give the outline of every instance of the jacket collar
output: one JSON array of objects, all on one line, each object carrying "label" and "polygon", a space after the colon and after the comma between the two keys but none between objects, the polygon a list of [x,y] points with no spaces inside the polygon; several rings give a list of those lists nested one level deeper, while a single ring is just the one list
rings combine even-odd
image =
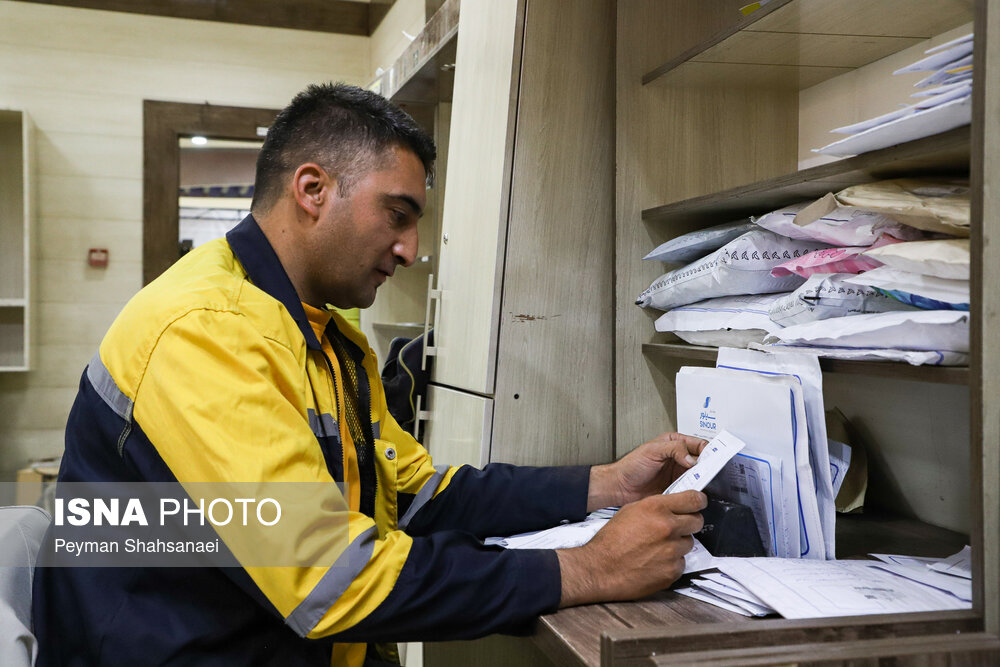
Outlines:
[{"label": "jacket collar", "polygon": [[253,284],[283,304],[301,331],[309,349],[322,350],[321,345],[310,324],[300,300],[275,251],[251,213],[226,234],[226,238],[234,254],[245,270]]}]

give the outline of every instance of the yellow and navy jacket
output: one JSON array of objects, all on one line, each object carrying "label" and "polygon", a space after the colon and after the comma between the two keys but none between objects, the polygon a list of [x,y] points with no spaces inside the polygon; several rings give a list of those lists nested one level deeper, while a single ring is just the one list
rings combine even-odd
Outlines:
[{"label": "yellow and navy jacket", "polygon": [[[482,545],[481,537],[536,529],[585,516],[589,468],[533,468],[494,464],[482,468],[434,466],[426,450],[398,426],[388,411],[374,355],[362,334],[335,313],[323,329],[310,320],[278,258],[251,215],[226,235],[193,251],[141,291],[122,310],[85,371],[67,425],[60,481],[185,482],[241,481],[344,482],[349,492],[349,544],[333,567],[134,568],[38,568],[34,586],[34,622],[40,648],[38,665],[360,665],[376,658],[368,643],[471,638],[497,632],[528,632],[533,618],[558,606],[561,585],[557,557],[551,550],[503,550]],[[356,390],[354,412],[361,421],[348,428],[343,384],[348,373]]]}]

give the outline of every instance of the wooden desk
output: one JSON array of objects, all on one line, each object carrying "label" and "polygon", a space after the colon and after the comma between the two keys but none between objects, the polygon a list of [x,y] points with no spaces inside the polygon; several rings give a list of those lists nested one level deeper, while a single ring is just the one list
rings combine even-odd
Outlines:
[{"label": "wooden desk", "polygon": [[[665,590],[641,601],[590,605],[562,610],[542,617],[532,641],[554,665],[579,667],[652,666],[692,655],[684,664],[734,664],[769,664],[794,663],[835,650],[866,656],[923,656],[947,652],[958,661],[967,652],[972,659],[947,664],[996,665],[1000,654],[991,652],[985,662],[977,662],[980,641],[987,651],[997,651],[1000,643],[982,635],[982,619],[973,610],[872,616],[860,625],[855,617],[797,620],[753,619]],[[931,556],[951,555],[967,543],[967,536],[910,519],[876,514],[841,516],[837,526],[838,557],[860,557],[876,544],[881,552]],[[962,641],[956,642],[955,633],[963,633]],[[749,661],[757,653],[762,662]]]},{"label": "wooden desk", "polygon": [[533,638],[536,643],[557,666],[594,667],[601,665],[601,653],[602,635],[609,633],[617,635],[622,631],[637,629],[656,631],[665,634],[686,626],[702,627],[708,624],[723,623],[748,623],[752,619],[667,591],[663,591],[641,601],[590,605],[566,609],[542,617],[537,631]]}]

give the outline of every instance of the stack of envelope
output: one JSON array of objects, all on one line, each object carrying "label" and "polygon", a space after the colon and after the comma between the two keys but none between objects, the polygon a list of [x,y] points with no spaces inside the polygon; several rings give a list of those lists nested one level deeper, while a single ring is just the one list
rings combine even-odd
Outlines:
[{"label": "stack of envelope", "polygon": [[747,616],[762,616],[777,614],[789,619],[961,609],[971,608],[970,547],[966,547],[948,558],[926,558],[899,555],[870,554],[878,560],[810,561],[792,561],[775,558],[716,558],[713,564],[720,572],[708,572],[691,580],[690,585],[674,588],[675,592]]},{"label": "stack of envelope", "polygon": [[898,144],[950,130],[971,123],[973,35],[971,33],[926,51],[926,58],[896,71],[894,75],[918,72],[931,73],[914,85],[921,90],[913,95],[916,102],[877,117],[832,130],[833,133],[851,135],[813,151],[818,153],[840,157],[854,155]]}]

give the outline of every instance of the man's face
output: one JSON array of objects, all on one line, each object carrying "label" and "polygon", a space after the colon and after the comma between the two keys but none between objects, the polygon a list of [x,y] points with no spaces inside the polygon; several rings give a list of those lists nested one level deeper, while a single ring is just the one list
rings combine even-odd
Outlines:
[{"label": "man's face", "polygon": [[358,178],[345,196],[341,196],[335,186],[328,204],[324,207],[316,227],[310,252],[312,271],[313,292],[338,308],[367,307],[373,303],[377,289],[395,270],[398,265],[410,266],[415,260],[417,249],[417,224],[426,202],[425,171],[420,159],[410,150],[397,147],[387,151],[372,170]]}]

